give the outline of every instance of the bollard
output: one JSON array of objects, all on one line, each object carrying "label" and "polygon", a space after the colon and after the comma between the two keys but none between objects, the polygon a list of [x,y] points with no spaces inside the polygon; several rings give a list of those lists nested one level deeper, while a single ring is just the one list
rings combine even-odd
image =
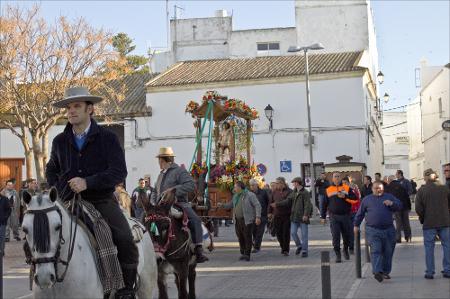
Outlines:
[{"label": "bollard", "polygon": [[366,232],[364,231],[365,247],[366,263],[371,263],[370,252],[369,243],[366,236]]},{"label": "bollard", "polygon": [[329,251],[321,251],[321,268],[322,288],[322,298],[325,299],[330,299],[331,297],[331,283],[330,262],[330,255]]},{"label": "bollard", "polygon": [[360,235],[361,237],[360,230],[359,230],[354,233],[355,235],[355,256],[356,278],[360,278],[362,277],[361,262],[361,240]]}]

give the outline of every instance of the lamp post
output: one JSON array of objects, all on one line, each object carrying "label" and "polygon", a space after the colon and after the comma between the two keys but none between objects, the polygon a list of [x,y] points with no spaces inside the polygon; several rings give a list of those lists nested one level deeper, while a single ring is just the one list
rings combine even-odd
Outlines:
[{"label": "lamp post", "polygon": [[274,111],[270,104],[268,104],[265,108],[264,110],[266,118],[269,120],[269,130],[270,132],[273,128],[273,115]]},{"label": "lamp post", "polygon": [[311,45],[303,47],[297,47],[293,46],[289,47],[288,52],[297,52],[302,51],[304,52],[305,62],[306,89],[307,105],[308,129],[309,136],[308,140],[309,148],[310,164],[311,186],[311,192],[313,203],[315,200],[315,175],[313,159],[312,136],[311,120],[310,105],[311,107],[309,84],[309,75],[308,54],[308,50],[318,50],[325,49],[321,43],[315,43]]}]

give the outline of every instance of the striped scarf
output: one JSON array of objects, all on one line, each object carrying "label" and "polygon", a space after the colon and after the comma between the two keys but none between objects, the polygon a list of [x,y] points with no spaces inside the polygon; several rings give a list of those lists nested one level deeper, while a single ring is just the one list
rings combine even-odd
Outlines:
[{"label": "striped scarf", "polygon": [[102,283],[104,294],[110,293],[113,290],[118,290],[125,287],[121,268],[117,255],[118,251],[112,240],[112,234],[109,226],[99,212],[92,204],[84,200],[77,201],[81,204],[85,213],[91,220],[93,224],[93,230],[95,238],[98,244],[96,261],[100,279]]}]

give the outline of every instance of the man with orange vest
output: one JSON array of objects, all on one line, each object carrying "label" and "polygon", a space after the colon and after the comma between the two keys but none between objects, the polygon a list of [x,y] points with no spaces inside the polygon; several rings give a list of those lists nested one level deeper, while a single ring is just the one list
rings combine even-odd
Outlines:
[{"label": "man with orange vest", "polygon": [[356,196],[353,191],[348,185],[342,184],[340,172],[334,172],[332,178],[332,183],[326,190],[326,195],[321,213],[322,222],[325,222],[327,210],[329,215],[333,246],[336,256],[336,263],[341,263],[342,261],[341,256],[340,241],[341,233],[343,238],[344,248],[344,259],[349,260],[349,250],[351,239],[352,230],[351,215],[351,205],[356,201]]}]

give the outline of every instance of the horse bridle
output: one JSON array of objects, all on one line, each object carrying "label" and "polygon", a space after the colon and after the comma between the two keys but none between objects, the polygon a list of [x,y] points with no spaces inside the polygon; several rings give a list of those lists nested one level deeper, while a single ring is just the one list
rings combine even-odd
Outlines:
[{"label": "horse bridle", "polygon": [[[61,227],[59,231],[59,238],[58,243],[54,257],[35,258],[31,256],[27,257],[26,263],[30,265],[30,290],[32,290],[33,277],[35,273],[36,265],[41,264],[49,263],[53,263],[54,265],[56,280],[56,282],[63,282],[68,269],[73,254],[78,223],[78,212],[76,215],[75,220],[72,219],[70,227],[69,247],[68,256],[66,261],[62,260],[60,256],[61,250],[61,245],[65,245],[65,240],[62,233],[62,212],[56,204],[53,206],[45,209],[35,210],[27,210],[24,214],[47,214],[48,212],[55,211],[59,214],[61,221]],[[65,269],[61,276],[58,276],[58,264],[61,264],[65,266]],[[74,210],[76,196],[75,194],[71,202],[71,218]],[[73,224],[75,221],[75,229],[73,232]]]}]

